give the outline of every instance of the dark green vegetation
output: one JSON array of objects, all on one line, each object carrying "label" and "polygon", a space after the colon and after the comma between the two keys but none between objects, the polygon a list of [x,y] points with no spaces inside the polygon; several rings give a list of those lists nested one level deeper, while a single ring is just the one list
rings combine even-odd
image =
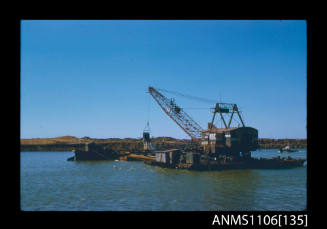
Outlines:
[{"label": "dark green vegetation", "polygon": [[[70,151],[74,149],[77,150],[84,150],[86,142],[91,143],[95,143],[99,147],[103,149],[108,149],[120,152],[139,151],[143,149],[143,144],[142,139],[137,139],[129,138],[121,139],[117,138],[101,139],[90,138],[88,137],[78,138],[70,136],[63,136],[65,137],[49,138],[25,139],[21,139],[21,151]],[[307,148],[307,139],[259,139],[259,148],[263,149],[280,148],[288,145],[292,148]],[[151,140],[154,147],[159,150],[172,149],[170,148],[186,149],[194,147],[190,140],[184,140],[176,139],[168,137],[158,137],[156,138],[152,138]]]}]

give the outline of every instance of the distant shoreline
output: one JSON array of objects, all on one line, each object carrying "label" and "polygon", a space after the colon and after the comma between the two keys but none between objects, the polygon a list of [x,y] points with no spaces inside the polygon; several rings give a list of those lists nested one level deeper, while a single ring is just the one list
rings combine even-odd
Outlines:
[{"label": "distant shoreline", "polygon": [[[135,151],[143,149],[143,143],[141,138],[123,138],[125,139],[116,138],[100,139],[87,137],[79,138],[71,136],[62,136],[64,137],[48,138],[43,138],[21,139],[20,142],[20,150],[23,151],[71,151],[74,149],[83,149],[86,142],[90,143],[94,143],[98,145],[103,145],[114,150],[122,152],[123,151]],[[262,138],[258,140],[259,145],[257,149],[277,149],[288,145],[292,148],[307,148],[307,139],[274,139]],[[169,137],[157,137],[151,139],[153,146],[158,149],[179,148],[185,148],[191,145],[191,140],[183,139],[176,139]]]}]

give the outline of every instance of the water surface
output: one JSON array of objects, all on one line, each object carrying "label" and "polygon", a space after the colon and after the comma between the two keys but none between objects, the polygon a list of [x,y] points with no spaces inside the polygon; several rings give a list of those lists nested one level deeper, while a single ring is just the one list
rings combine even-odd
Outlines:
[{"label": "water surface", "polygon": [[[307,172],[305,167],[289,169],[243,170],[215,171],[203,172],[167,169],[147,165],[142,162],[101,161],[93,162],[67,162],[67,158],[73,156],[73,152],[21,152],[21,209],[31,211],[131,211],[166,210],[170,211],[235,210],[304,210],[306,206],[306,190]],[[280,154],[275,150],[262,150],[251,153],[255,157],[263,157],[268,158],[279,155],[284,156],[291,156],[295,158],[306,158],[306,149],[300,150],[302,151],[289,154]]]}]

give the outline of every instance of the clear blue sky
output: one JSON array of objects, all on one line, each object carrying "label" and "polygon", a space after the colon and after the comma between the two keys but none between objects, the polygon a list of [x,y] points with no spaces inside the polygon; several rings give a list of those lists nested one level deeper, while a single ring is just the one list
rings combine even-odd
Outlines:
[{"label": "clear blue sky", "polygon": [[[221,21],[213,20],[185,21],[163,20],[139,21],[125,20],[93,21],[46,21],[22,20],[21,25],[21,138],[54,137],[68,135],[80,137],[87,136],[95,138],[132,137],[140,137],[149,118],[152,136],[169,136],[177,138],[189,138],[164,112],[146,92],[148,86],[156,87],[219,101],[236,103],[241,108],[246,125],[259,129],[259,138],[306,138],[306,88],[307,84],[306,67],[307,56],[306,43],[306,21],[275,20],[271,21]],[[211,118],[209,110],[190,110],[186,108],[207,108],[215,106],[165,94],[169,97],[175,97],[178,105],[185,107],[185,111],[205,129]]]}]

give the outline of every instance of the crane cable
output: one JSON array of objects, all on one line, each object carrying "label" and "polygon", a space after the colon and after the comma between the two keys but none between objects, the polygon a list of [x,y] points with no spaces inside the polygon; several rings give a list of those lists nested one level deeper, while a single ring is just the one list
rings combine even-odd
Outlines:
[{"label": "crane cable", "polygon": [[148,116],[147,123],[151,122],[150,121],[150,117],[151,105],[151,96],[149,92],[148,101]]},{"label": "crane cable", "polygon": [[183,93],[167,90],[165,89],[155,88],[159,91],[165,92],[176,95],[184,97],[189,99],[196,100],[206,103],[210,103],[210,104],[214,103],[215,105],[216,101],[214,100],[208,99],[194,96],[182,94]]},{"label": "crane cable", "polygon": [[151,103],[151,97],[150,93],[149,93],[147,111],[147,120],[146,125],[143,131],[144,132],[150,132],[150,123],[149,125],[150,119]]}]

